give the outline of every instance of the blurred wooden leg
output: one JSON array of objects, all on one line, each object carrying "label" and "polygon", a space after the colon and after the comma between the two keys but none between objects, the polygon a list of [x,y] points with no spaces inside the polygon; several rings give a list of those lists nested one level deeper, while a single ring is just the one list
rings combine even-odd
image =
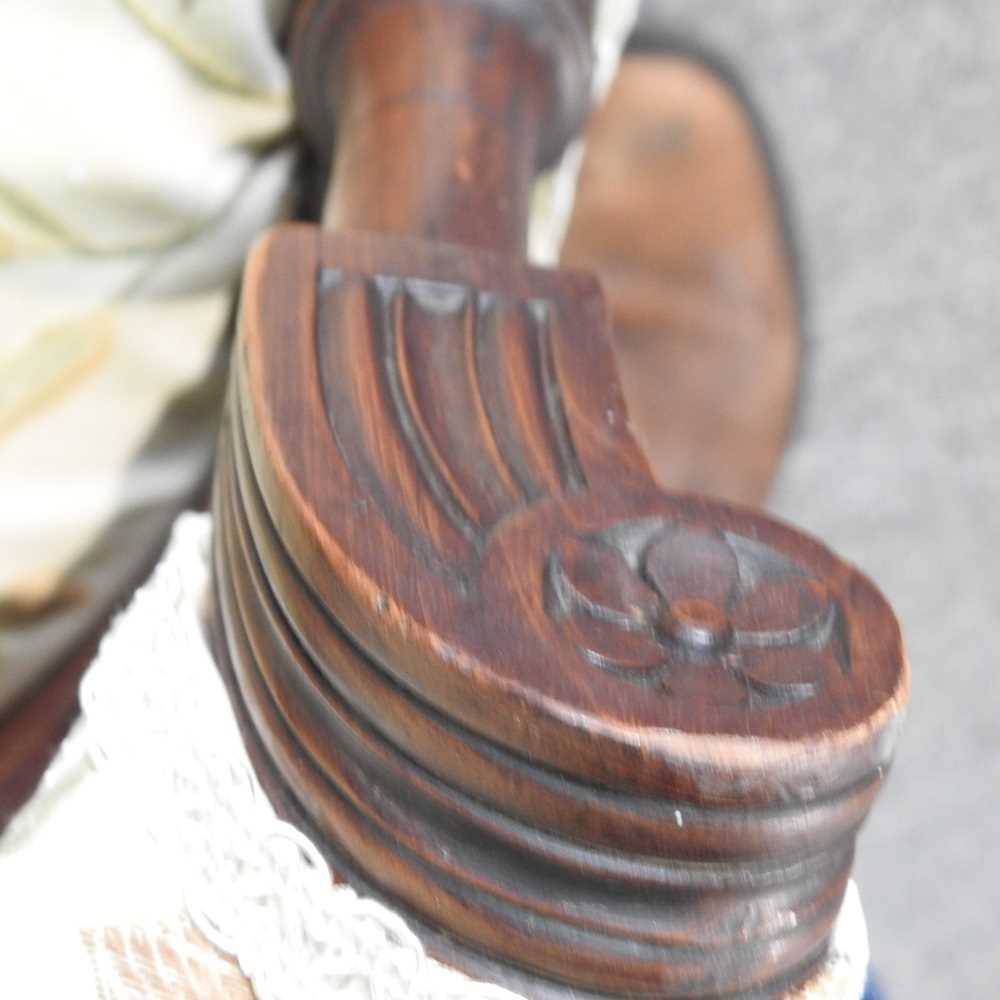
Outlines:
[{"label": "blurred wooden leg", "polygon": [[605,104],[595,113],[586,133],[585,159],[562,264],[596,270],[604,287],[612,314],[615,352],[633,426],[660,483],[671,488],[703,492],[734,501],[758,503],[764,498],[781,456],[795,400],[800,350],[800,310],[785,219],[765,142],[741,96],[706,65],[685,55],[644,53],[627,56]]}]

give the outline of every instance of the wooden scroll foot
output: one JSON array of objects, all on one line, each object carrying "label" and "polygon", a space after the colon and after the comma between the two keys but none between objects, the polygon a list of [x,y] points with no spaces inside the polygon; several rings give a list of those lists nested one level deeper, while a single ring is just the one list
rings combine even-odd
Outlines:
[{"label": "wooden scroll foot", "polygon": [[529,268],[521,258],[531,172],[554,148],[539,137],[548,107],[568,112],[571,74],[557,68],[581,50],[566,33],[581,5],[567,0],[333,0],[304,7],[300,78],[337,77],[306,92],[336,120],[337,144],[327,218],[339,231],[284,226],[262,239],[247,266],[229,402],[214,488],[215,633],[221,665],[263,783],[283,814],[308,830],[340,873],[399,908],[441,958],[535,998],[778,996],[808,977],[822,960],[849,876],[857,832],[879,790],[891,757],[909,682],[897,624],[875,586],[817,542],[757,512],[660,488],[629,426],[598,283],[586,273]]},{"label": "wooden scroll foot", "polygon": [[798,384],[800,306],[787,215],[768,143],[744,97],[703,59],[678,50],[676,42],[657,48],[647,39],[644,52],[627,55],[606,101],[589,124],[577,198],[563,253],[563,264],[596,271],[608,296],[616,357],[634,429],[660,483],[738,502],[759,503],[766,494],[784,446]]},{"label": "wooden scroll foot", "polygon": [[530,270],[493,255],[374,236],[322,236],[304,227],[276,232],[256,253],[249,273],[229,418],[216,487],[216,573],[222,631],[239,698],[280,801],[302,813],[329,849],[387,897],[462,946],[487,956],[537,997],[556,989],[657,997],[708,996],[779,987],[820,962],[846,884],[857,831],[886,774],[907,684],[896,621],[873,586],[817,543],[756,513],[659,491],[629,432],[603,329],[598,288],[583,276]]}]

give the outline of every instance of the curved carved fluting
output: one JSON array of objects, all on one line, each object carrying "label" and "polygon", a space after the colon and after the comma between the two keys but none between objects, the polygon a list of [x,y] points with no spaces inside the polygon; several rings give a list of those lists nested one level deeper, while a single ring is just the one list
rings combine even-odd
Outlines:
[{"label": "curved carved fluting", "polygon": [[492,531],[502,520],[545,496],[577,493],[587,485],[571,437],[552,358],[552,304],[542,298],[523,301],[449,282],[352,273],[326,268],[319,274],[317,362],[330,428],[354,478],[364,483],[386,518],[415,543],[428,548],[441,560],[474,561],[482,552]]},{"label": "curved carved fluting", "polygon": [[249,744],[275,801],[322,842],[336,868],[404,910],[437,954],[540,998],[570,987],[576,995],[713,996],[780,989],[807,976],[822,956],[850,869],[855,835],[885,776],[906,692],[906,669],[895,619],[873,585],[819,544],[757,513],[658,490],[629,432],[595,285],[586,276],[529,269],[488,253],[370,235],[332,236],[290,226],[267,237],[248,267],[230,409],[215,491],[219,645]]}]

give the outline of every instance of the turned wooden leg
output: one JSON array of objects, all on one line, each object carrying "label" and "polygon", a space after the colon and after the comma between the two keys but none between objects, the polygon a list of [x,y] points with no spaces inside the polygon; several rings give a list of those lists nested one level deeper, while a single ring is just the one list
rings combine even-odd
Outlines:
[{"label": "turned wooden leg", "polygon": [[532,269],[522,260],[529,188],[536,167],[552,159],[582,119],[588,52],[580,5],[563,0],[334,0],[304,6],[294,44],[303,118],[316,137],[337,138],[325,226],[286,226],[265,236],[249,262],[214,496],[215,637],[219,660],[258,773],[280,811],[312,835],[340,874],[401,910],[436,956],[533,997],[702,997],[780,995],[811,977],[822,961],[849,875],[857,833],[887,773],[909,681],[896,620],[875,586],[817,542],[752,510],[661,488],[629,427],[598,282],[583,272]]}]

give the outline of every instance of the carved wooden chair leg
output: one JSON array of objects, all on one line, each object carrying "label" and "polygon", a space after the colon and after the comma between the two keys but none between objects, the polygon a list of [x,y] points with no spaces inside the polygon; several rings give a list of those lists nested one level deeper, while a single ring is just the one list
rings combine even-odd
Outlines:
[{"label": "carved wooden chair leg", "polygon": [[577,3],[498,0],[317,0],[300,11],[294,52],[303,121],[319,141],[337,140],[324,229],[301,224],[270,232],[249,261],[214,499],[214,632],[219,659],[255,765],[279,809],[315,836],[338,872],[402,910],[437,956],[534,997],[776,995],[810,977],[821,961],[848,881],[856,834],[886,774],[907,690],[907,671],[894,615],[872,584],[817,542],[754,511],[660,489],[632,434],[617,379],[600,288],[586,273],[532,269],[522,259],[532,173],[555,157],[583,117],[589,50]]}]

